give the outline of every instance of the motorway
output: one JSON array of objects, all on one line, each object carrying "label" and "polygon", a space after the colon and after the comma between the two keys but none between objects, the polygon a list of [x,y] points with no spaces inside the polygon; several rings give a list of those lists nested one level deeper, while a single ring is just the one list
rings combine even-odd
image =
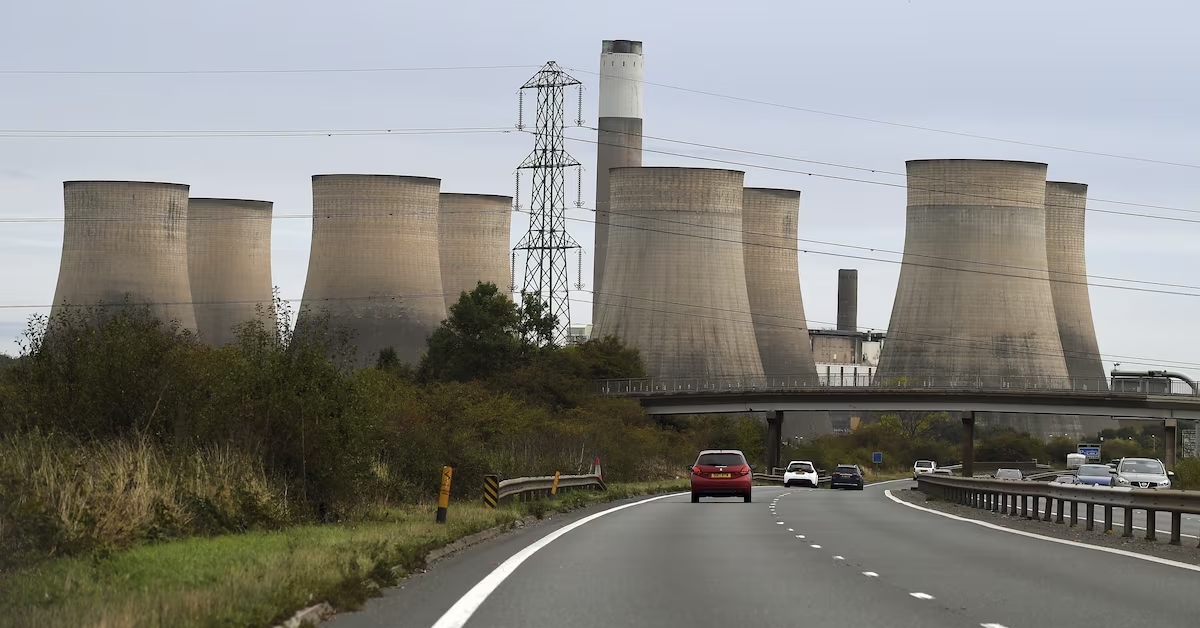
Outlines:
[{"label": "motorway", "polygon": [[996,627],[1195,626],[1200,608],[1193,595],[1200,583],[1200,571],[1101,551],[1082,545],[1027,537],[940,516],[894,502],[884,492],[914,485],[904,481],[871,486],[862,492],[756,487],[754,503],[709,499],[692,505],[686,494],[569,515],[512,533],[452,556],[353,613],[339,615],[327,625],[337,628],[416,626],[611,628],[615,626],[677,626],[690,628],[867,626],[894,627]]}]

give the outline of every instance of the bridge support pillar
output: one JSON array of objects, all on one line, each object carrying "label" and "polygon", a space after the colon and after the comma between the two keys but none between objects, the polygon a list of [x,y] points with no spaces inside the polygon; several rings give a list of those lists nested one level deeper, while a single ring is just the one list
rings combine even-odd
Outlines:
[{"label": "bridge support pillar", "polygon": [[963,430],[962,451],[962,464],[961,469],[962,477],[969,478],[973,477],[973,467],[974,457],[973,450],[974,436],[975,416],[975,412],[967,412],[962,417]]},{"label": "bridge support pillar", "polygon": [[1164,422],[1165,432],[1164,436],[1165,452],[1165,463],[1167,468],[1173,470],[1176,463],[1177,419],[1166,419]]},{"label": "bridge support pillar", "polygon": [[780,465],[780,459],[782,440],[782,427],[784,411],[776,411],[767,414],[767,438],[766,447],[767,469],[767,473],[774,473],[774,469]]}]

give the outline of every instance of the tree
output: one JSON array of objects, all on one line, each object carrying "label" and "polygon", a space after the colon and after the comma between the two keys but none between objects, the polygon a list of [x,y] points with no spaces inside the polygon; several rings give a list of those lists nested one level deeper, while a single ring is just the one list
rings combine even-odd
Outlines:
[{"label": "tree", "polygon": [[0,370],[11,367],[16,364],[16,359],[4,353],[0,353]]},{"label": "tree", "polygon": [[514,303],[493,284],[480,282],[474,290],[462,294],[458,302],[450,307],[449,316],[430,337],[428,351],[419,364],[418,375],[424,381],[469,381],[488,378],[495,374],[516,368],[528,362],[553,340],[557,320],[547,312],[536,295],[524,295],[520,306]]}]

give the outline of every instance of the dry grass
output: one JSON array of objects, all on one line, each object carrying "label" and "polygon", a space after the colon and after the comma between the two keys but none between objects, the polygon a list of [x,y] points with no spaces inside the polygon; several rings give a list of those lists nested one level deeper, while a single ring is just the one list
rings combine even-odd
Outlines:
[{"label": "dry grass", "polygon": [[570,510],[590,503],[684,489],[685,482],[665,481],[611,486],[607,493],[571,492],[553,501],[527,503],[489,511],[477,503],[453,503],[446,526],[434,524],[436,507],[425,503],[387,511],[387,521],[351,525],[297,526],[274,532],[255,532],[139,546],[123,552],[53,560],[0,577],[0,626],[128,628],[155,627],[263,626],[280,621],[298,609],[324,599],[340,609],[356,608],[378,588],[423,565],[427,551],[489,527],[506,526],[525,515]]}]

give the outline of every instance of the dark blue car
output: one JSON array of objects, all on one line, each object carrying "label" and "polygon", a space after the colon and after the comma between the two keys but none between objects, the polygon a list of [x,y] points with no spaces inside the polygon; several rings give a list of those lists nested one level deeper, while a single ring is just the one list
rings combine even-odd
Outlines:
[{"label": "dark blue car", "polygon": [[862,473],[859,467],[853,464],[837,465],[831,476],[831,488],[852,488],[858,490],[863,490],[864,485],[864,481]]},{"label": "dark blue car", "polygon": [[1076,472],[1077,484],[1105,486],[1110,486],[1112,482],[1112,476],[1110,467],[1102,464],[1082,464]]}]

